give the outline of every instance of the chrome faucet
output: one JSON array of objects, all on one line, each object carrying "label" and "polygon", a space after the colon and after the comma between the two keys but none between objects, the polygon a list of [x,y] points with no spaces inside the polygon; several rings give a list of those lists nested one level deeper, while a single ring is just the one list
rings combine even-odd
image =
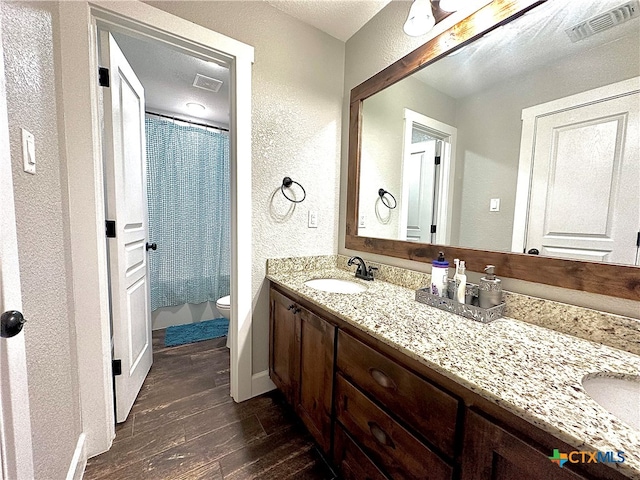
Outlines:
[{"label": "chrome faucet", "polygon": [[374,271],[379,269],[377,267],[367,266],[362,258],[357,256],[353,256],[348,260],[347,265],[351,267],[354,263],[358,264],[355,272],[355,276],[364,280],[370,281],[374,280]]}]

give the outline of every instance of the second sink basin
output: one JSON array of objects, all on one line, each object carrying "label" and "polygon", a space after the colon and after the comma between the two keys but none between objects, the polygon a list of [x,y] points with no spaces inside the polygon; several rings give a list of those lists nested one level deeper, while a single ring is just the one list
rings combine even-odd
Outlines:
[{"label": "second sink basin", "polygon": [[367,287],[359,283],[348,280],[331,278],[321,278],[319,279],[314,279],[304,282],[306,286],[319,290],[332,293],[354,294],[364,292],[367,288]]},{"label": "second sink basin", "polygon": [[582,384],[589,396],[608,411],[622,421],[635,429],[640,430],[640,377],[634,376],[623,378],[604,377],[596,376],[591,377],[587,376],[582,380]]}]

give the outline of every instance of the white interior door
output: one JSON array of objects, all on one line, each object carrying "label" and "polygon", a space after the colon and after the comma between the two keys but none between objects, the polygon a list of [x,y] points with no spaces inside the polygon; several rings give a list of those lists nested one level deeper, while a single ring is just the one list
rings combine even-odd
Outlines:
[{"label": "white interior door", "polygon": [[[29,398],[28,393],[25,341],[24,330],[11,338],[0,338],[0,480],[33,479],[33,460]],[[0,313],[11,310],[22,311],[21,294],[12,175],[10,154],[2,39],[0,28],[0,182],[2,186],[0,190]],[[2,20],[0,9],[0,27]]]},{"label": "white interior door", "polygon": [[125,421],[152,364],[150,295],[146,246],[148,231],[148,222],[146,188],[146,146],[144,124],[144,92],[142,86],[113,38],[108,32],[100,32],[101,64],[109,69],[110,86],[102,89],[104,97],[104,120],[105,174],[107,219],[115,221],[115,238],[109,238],[109,258],[113,347],[114,360],[121,362],[121,374],[115,376],[116,422]]},{"label": "white interior door", "polygon": [[436,174],[435,158],[436,152],[436,139],[429,141],[411,144],[412,151],[409,160],[406,165],[407,170],[404,174],[408,181],[408,194],[407,198],[408,206],[406,240],[424,243],[432,243],[431,226],[434,220],[434,197]]},{"label": "white interior door", "polygon": [[637,235],[640,230],[640,131],[639,115],[640,94],[636,92],[602,99],[591,103],[576,105],[540,118],[536,121],[529,216],[527,232],[526,249],[536,248],[543,255],[570,259],[632,264],[636,263]]}]

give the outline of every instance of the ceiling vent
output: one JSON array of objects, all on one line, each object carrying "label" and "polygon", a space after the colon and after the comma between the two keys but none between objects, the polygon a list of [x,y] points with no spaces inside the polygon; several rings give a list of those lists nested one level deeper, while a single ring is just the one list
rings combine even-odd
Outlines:
[{"label": "ceiling vent", "polygon": [[209,77],[200,74],[196,74],[193,84],[193,86],[210,91],[214,92],[218,92],[221,87],[223,83],[222,81]]},{"label": "ceiling vent", "polygon": [[565,30],[572,42],[576,42],[625,22],[640,15],[640,4],[639,0],[631,0],[607,12],[597,15],[570,28]]}]

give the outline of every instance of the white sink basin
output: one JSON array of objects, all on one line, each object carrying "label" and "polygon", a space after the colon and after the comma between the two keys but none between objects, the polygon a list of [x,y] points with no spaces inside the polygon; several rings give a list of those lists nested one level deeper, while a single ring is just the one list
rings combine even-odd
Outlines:
[{"label": "white sink basin", "polygon": [[608,411],[622,421],[635,429],[640,430],[640,376],[633,376],[626,378],[596,377],[586,377],[582,380],[582,384],[589,396]]},{"label": "white sink basin", "polygon": [[314,279],[304,282],[306,286],[319,290],[327,292],[335,293],[352,294],[364,292],[368,288],[360,283],[342,279],[326,278],[322,278],[320,279]]}]

